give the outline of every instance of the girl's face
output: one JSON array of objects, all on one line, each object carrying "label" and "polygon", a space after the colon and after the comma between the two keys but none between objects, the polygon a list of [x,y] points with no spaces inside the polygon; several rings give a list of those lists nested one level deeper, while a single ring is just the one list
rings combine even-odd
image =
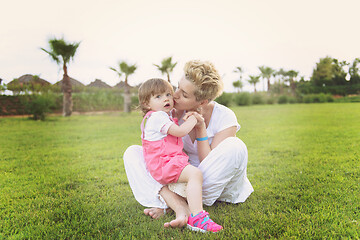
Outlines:
[{"label": "girl's face", "polygon": [[149,110],[156,111],[163,111],[167,113],[168,113],[173,109],[174,105],[173,96],[170,90],[163,93],[155,94],[157,95],[152,95],[150,99],[148,104],[145,105],[149,108],[151,109]]},{"label": "girl's face", "polygon": [[175,91],[174,96],[174,107],[178,110],[195,111],[198,107],[200,104],[196,99],[194,93],[196,89],[196,86],[190,81],[182,77],[179,82],[178,85],[178,89]]}]

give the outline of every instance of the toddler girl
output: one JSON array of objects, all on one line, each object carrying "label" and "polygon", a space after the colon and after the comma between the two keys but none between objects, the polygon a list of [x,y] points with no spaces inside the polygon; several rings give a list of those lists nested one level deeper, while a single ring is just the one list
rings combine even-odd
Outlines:
[{"label": "toddler girl", "polygon": [[139,89],[139,100],[140,106],[144,114],[144,118],[141,124],[143,152],[146,166],[153,178],[161,184],[166,185],[170,183],[181,182],[187,183],[186,192],[188,202],[191,214],[188,218],[188,228],[196,231],[207,232],[219,232],[223,227],[215,223],[209,218],[209,214],[203,210],[202,201],[202,186],[203,180],[201,171],[188,163],[188,157],[183,151],[183,146],[182,137],[186,136],[194,127],[197,122],[196,118],[190,114],[185,116],[184,123],[178,127],[177,120],[171,117],[171,113],[174,104],[173,99],[173,88],[169,82],[161,79],[151,79],[143,82]]}]

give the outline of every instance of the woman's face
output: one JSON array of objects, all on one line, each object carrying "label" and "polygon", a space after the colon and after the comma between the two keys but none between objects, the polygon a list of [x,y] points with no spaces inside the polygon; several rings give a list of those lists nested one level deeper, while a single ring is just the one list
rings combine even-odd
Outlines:
[{"label": "woman's face", "polygon": [[185,77],[182,77],[179,82],[178,85],[178,89],[175,91],[174,96],[174,107],[178,110],[195,111],[198,107],[200,104],[196,99],[194,93],[196,89],[196,86],[190,81],[185,79]]}]

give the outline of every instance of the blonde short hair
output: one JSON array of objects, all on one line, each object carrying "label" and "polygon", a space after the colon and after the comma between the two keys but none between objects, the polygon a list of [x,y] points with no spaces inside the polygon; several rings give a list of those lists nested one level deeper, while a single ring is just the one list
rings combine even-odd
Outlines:
[{"label": "blonde short hair", "polygon": [[174,90],[172,85],[167,81],[159,78],[152,78],[142,83],[138,91],[139,104],[141,109],[145,115],[150,109],[148,109],[145,105],[149,103],[151,97],[157,94],[166,93],[164,92],[170,91],[172,95],[173,93],[174,95]]},{"label": "blonde short hair", "polygon": [[186,63],[184,67],[185,79],[186,79],[194,83],[196,87],[194,94],[197,101],[206,100],[212,101],[213,100],[222,94],[223,88],[223,83],[219,74],[212,63],[205,61],[194,60]]}]

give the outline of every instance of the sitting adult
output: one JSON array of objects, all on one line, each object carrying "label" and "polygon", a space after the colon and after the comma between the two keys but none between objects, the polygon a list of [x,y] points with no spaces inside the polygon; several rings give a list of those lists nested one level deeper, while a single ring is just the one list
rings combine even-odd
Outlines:
[{"label": "sitting adult", "polygon": [[[203,61],[188,61],[184,68],[184,74],[178,83],[178,87],[174,94],[174,110],[173,117],[178,118],[180,125],[185,114],[192,114],[196,116],[198,122],[192,131],[183,138],[184,151],[189,157],[190,164],[199,168],[203,174],[203,205],[212,206],[216,200],[235,204],[245,201],[254,190],[247,177],[247,169],[248,155],[246,145],[235,135],[240,128],[234,111],[212,100],[222,94],[223,85],[220,75],[211,62]],[[138,145],[129,146],[123,156],[125,168],[129,183],[136,200],[145,207],[144,213],[154,218],[158,218],[165,214],[169,208],[175,211],[177,217],[170,222],[163,223],[165,227],[182,227],[186,225],[190,211],[185,198],[182,197],[183,193],[181,182],[164,186],[152,178],[145,166],[142,147]]]}]

